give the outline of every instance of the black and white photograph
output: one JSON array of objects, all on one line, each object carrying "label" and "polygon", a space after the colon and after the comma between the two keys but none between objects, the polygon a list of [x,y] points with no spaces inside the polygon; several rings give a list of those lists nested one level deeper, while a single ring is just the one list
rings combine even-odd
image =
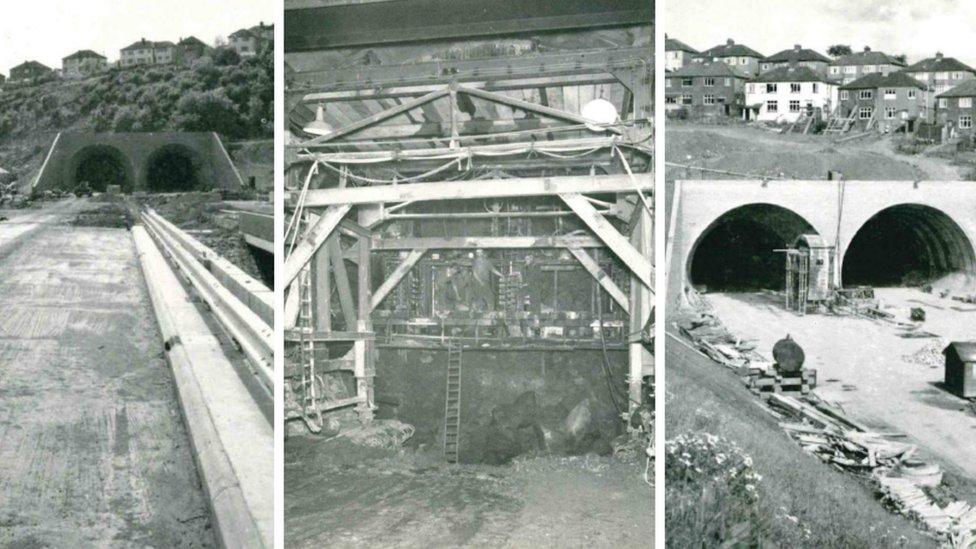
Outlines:
[{"label": "black and white photograph", "polygon": [[667,547],[973,547],[976,543],[976,368],[976,146],[973,124],[976,89],[976,4],[950,0],[780,2],[773,0],[665,1],[665,189],[661,206],[666,213],[665,372],[664,509]]},{"label": "black and white photograph", "polygon": [[284,546],[289,547],[586,547],[643,548],[654,547],[654,371],[652,310],[654,306],[654,5],[644,0],[493,1],[458,0],[284,1],[284,259],[279,278],[284,294]]},{"label": "black and white photograph", "polygon": [[274,547],[273,346],[274,32],[281,11],[273,0],[129,2],[39,0],[7,4],[0,19],[0,546],[15,548],[70,547]]}]

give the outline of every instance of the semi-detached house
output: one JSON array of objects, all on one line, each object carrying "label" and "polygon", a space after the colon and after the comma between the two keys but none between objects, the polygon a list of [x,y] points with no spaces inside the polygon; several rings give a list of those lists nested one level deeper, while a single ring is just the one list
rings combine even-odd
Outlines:
[{"label": "semi-detached house", "polygon": [[752,120],[793,123],[806,113],[828,116],[837,105],[838,91],[836,84],[829,82],[826,76],[804,66],[790,66],[771,70],[761,74],[746,85],[744,119]]},{"label": "semi-detached house", "polygon": [[665,81],[665,100],[666,110],[673,111],[683,109],[693,116],[739,116],[742,106],[743,90],[748,77],[736,68],[720,62],[694,63],[666,74]]}]

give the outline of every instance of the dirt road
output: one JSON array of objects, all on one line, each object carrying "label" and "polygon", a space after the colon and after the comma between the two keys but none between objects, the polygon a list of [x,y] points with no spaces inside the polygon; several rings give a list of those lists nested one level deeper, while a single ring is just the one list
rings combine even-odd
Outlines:
[{"label": "dirt road", "polygon": [[208,514],[179,409],[169,368],[161,357],[161,344],[129,231],[68,225],[78,212],[92,206],[87,201],[73,199],[15,216],[0,224],[0,461],[0,546],[25,547],[212,547]]},{"label": "dirt road", "polygon": [[573,458],[541,457],[516,462],[510,466],[445,466],[435,457],[418,456],[409,451],[399,454],[344,447],[338,442],[297,436],[285,442],[285,544],[289,547],[374,547],[378,548],[481,547],[582,547],[653,548],[652,488],[642,481],[643,466],[594,456]]},{"label": "dirt road", "polygon": [[[756,340],[760,352],[769,357],[774,343],[788,333],[804,348],[807,359],[806,366],[818,370],[819,394],[840,404],[848,413],[870,425],[900,431],[955,472],[971,479],[976,479],[976,417],[965,400],[956,397],[943,388],[944,371],[942,367],[918,364],[904,359],[926,346],[941,347],[931,339],[900,338],[894,324],[858,317],[811,314],[801,317],[784,309],[781,297],[768,294],[709,294],[707,298],[717,316],[739,337]],[[876,289],[877,296],[890,307],[903,312],[906,319],[908,307],[922,306],[928,312],[924,328],[949,340],[976,339],[976,307],[907,288]],[[941,363],[939,351],[933,350],[931,359]]]}]

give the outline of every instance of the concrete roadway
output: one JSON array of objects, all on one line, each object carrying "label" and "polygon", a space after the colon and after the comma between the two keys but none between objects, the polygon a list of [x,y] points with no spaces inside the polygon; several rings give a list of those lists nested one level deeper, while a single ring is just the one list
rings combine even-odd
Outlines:
[{"label": "concrete roadway", "polygon": [[96,206],[85,200],[71,199],[37,210],[1,212],[11,219],[0,223],[0,546],[117,547],[212,547],[208,515],[169,368],[161,357],[162,345],[130,234],[124,229],[77,227],[69,224],[78,212]]}]

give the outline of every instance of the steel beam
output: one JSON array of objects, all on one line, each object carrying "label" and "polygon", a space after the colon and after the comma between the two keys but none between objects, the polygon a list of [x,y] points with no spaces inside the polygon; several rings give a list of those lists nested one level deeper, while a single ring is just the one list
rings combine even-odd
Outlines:
[{"label": "steel beam", "polygon": [[607,246],[598,239],[587,236],[531,236],[527,237],[435,237],[374,239],[372,249],[377,250],[412,250],[421,248],[430,249],[519,249],[542,248],[603,248]]},{"label": "steel beam", "polygon": [[[533,112],[554,118],[567,120],[581,124],[589,123],[587,119],[578,114],[563,110],[545,106],[505,95],[500,93],[492,92],[470,87],[460,86],[458,89],[459,92],[471,95],[490,101],[505,104],[509,106]],[[605,130],[612,133],[619,134],[623,132],[617,127],[607,127]]]},{"label": "steel beam", "polygon": [[[542,177],[446,182],[440,182],[349,188],[308,190],[305,201],[306,207],[336,207],[344,205],[418,201],[456,200],[512,197],[547,196],[559,194],[635,192],[635,185],[627,175],[605,175],[601,176],[576,176]],[[637,174],[638,185],[644,190],[651,190],[653,186],[652,174]]]},{"label": "steel beam", "polygon": [[425,95],[400,104],[392,108],[381,111],[351,124],[338,129],[329,133],[315,138],[310,141],[302,145],[309,145],[320,144],[357,131],[388,119],[407,112],[449,94],[449,90],[443,89],[433,91]]}]

